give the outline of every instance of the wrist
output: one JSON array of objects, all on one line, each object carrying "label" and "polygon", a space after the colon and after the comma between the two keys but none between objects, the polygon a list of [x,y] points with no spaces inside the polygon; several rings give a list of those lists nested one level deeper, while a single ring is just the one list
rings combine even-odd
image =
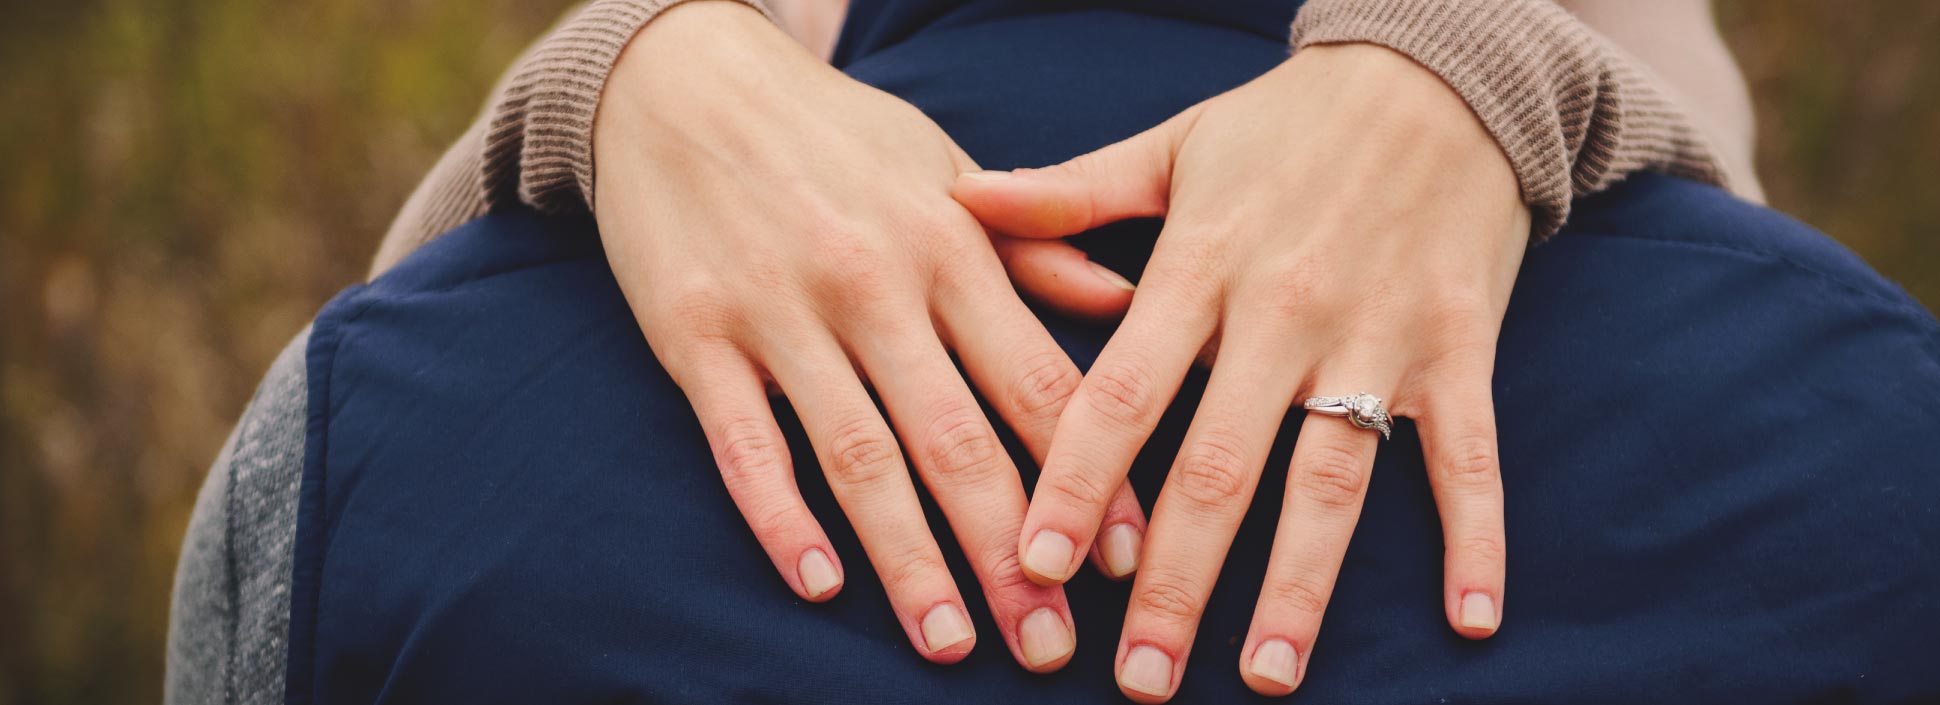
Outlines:
[{"label": "wrist", "polygon": [[637,155],[641,142],[650,133],[678,129],[680,124],[717,125],[760,111],[759,94],[764,89],[756,84],[803,52],[757,8],[738,0],[692,0],[670,6],[636,33],[619,55],[601,93],[593,125],[593,147],[595,179],[606,177],[599,165],[618,155]]},{"label": "wrist", "polygon": [[1282,69],[1298,75],[1303,99],[1324,105],[1344,120],[1361,127],[1373,142],[1394,144],[1412,150],[1429,150],[1425,156],[1443,155],[1470,158],[1493,156],[1507,162],[1494,137],[1460,94],[1442,78],[1407,55],[1378,44],[1357,42],[1314,46],[1303,49],[1282,65]]},{"label": "wrist", "polygon": [[1352,146],[1329,153],[1342,186],[1351,190],[1377,189],[1408,202],[1419,204],[1457,194],[1479,213],[1493,213],[1490,222],[1515,222],[1513,237],[1527,237],[1529,216],[1513,163],[1489,129],[1459,93],[1435,73],[1408,56],[1381,45],[1369,43],[1342,43],[1304,48],[1276,70],[1283,73],[1273,94],[1294,97],[1296,108],[1310,121],[1304,131],[1353,136]]},{"label": "wrist", "polygon": [[751,79],[806,58],[806,52],[756,9],[742,2],[727,0],[693,0],[672,6],[646,25],[621,52],[601,102],[629,102],[647,94],[658,100],[703,99],[722,89],[731,89]]}]

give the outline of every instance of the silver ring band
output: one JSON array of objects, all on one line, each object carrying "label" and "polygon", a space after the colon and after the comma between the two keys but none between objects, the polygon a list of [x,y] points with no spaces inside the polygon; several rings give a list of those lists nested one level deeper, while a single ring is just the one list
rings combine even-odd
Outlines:
[{"label": "silver ring band", "polygon": [[1318,396],[1307,399],[1302,405],[1305,410],[1326,415],[1345,417],[1356,427],[1378,431],[1384,440],[1391,439],[1392,419],[1381,398],[1363,392],[1358,394],[1345,396]]}]

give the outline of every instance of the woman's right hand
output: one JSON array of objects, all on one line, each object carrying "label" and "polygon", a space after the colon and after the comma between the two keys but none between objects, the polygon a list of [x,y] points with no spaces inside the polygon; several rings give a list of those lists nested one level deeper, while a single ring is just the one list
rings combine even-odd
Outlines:
[{"label": "woman's right hand", "polygon": [[[1006,282],[1006,264],[1019,287],[1062,309],[1099,316],[1124,310],[1131,285],[1092,266],[1080,252],[1059,240],[993,240],[949,194],[956,175],[978,168],[933,122],[905,102],[855,81],[817,60],[750,8],[735,2],[692,2],[668,11],[636,36],[609,77],[593,136],[598,183],[595,211],[609,261],[651,348],[693,405],[732,497],[783,578],[804,600],[825,601],[841,590],[843,569],[827,537],[804,503],[765,388],[774,385],[798,411],[832,491],[857,533],[912,644],[932,662],[956,662],[975,645],[974,629],[921,508],[900,448],[906,448],[969,559],[1013,656],[1032,671],[1053,671],[1067,662],[1076,641],[1062,588],[1035,585],[1022,574],[1015,549],[1027,505],[1021,477],[950,356],[954,351],[972,381],[1040,462],[1065,401],[1080,383],[1080,373]],[[1145,520],[1127,485],[1113,503],[1093,560],[1120,578],[1133,569]],[[889,424],[871,400],[869,385],[880,395]]]}]

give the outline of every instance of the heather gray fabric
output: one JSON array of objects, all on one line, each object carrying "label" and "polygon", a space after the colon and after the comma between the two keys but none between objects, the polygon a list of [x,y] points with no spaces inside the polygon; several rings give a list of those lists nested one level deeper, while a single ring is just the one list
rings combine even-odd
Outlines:
[{"label": "heather gray fabric", "polygon": [[165,702],[171,705],[266,705],[282,701],[286,663],[291,573],[298,493],[303,469],[307,411],[306,354],[310,331],[307,326],[277,357],[204,482],[190,522],[176,576],[168,646]]}]

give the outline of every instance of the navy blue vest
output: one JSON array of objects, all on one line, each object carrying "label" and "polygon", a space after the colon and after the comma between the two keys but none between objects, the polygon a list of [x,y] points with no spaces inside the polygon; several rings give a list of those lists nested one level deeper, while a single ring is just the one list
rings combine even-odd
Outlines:
[{"label": "navy blue vest", "polygon": [[[1940,698],[1940,507],[1940,324],[1831,240],[1788,218],[1691,182],[1645,175],[1580,204],[1569,229],[1529,255],[1503,330],[1496,375],[1510,551],[1505,628],[1487,643],[1456,638],[1442,614],[1440,532],[1413,427],[1404,421],[1380,452],[1368,500],[1299,701],[1318,703],[1553,702],[1885,702]],[[1085,572],[1069,586],[1080,646],[1059,674],[1028,675],[991,641],[958,666],[933,666],[912,653],[872,574],[851,569],[843,595],[827,605],[801,604],[775,575],[726,495],[685,398],[655,363],[609,273],[591,221],[515,212],[488,216],[442,237],[375,282],[346,291],[319,314],[308,355],[311,408],[293,593],[288,700],[292,703],[725,703],[1120,703],[1110,666],[1128,589]],[[1281,60],[1291,3],[1094,3],[887,3],[858,1],[838,57],[847,72],[922,107],[986,167],[1049,164],[1126,137]],[[1293,429],[1280,440],[1209,608],[1177,703],[1254,701],[1235,670],[1271,541]],[[805,495],[850,566],[866,566],[791,414],[779,408]],[[1155,497],[1203,380],[1195,376],[1131,473],[1144,500]],[[1157,229],[1148,220],[1080,241],[1119,271],[1138,272]],[[1079,365],[1088,365],[1110,330],[1045,316]],[[995,633],[973,584],[962,590],[984,633]],[[971,576],[931,506],[957,576]]]}]

